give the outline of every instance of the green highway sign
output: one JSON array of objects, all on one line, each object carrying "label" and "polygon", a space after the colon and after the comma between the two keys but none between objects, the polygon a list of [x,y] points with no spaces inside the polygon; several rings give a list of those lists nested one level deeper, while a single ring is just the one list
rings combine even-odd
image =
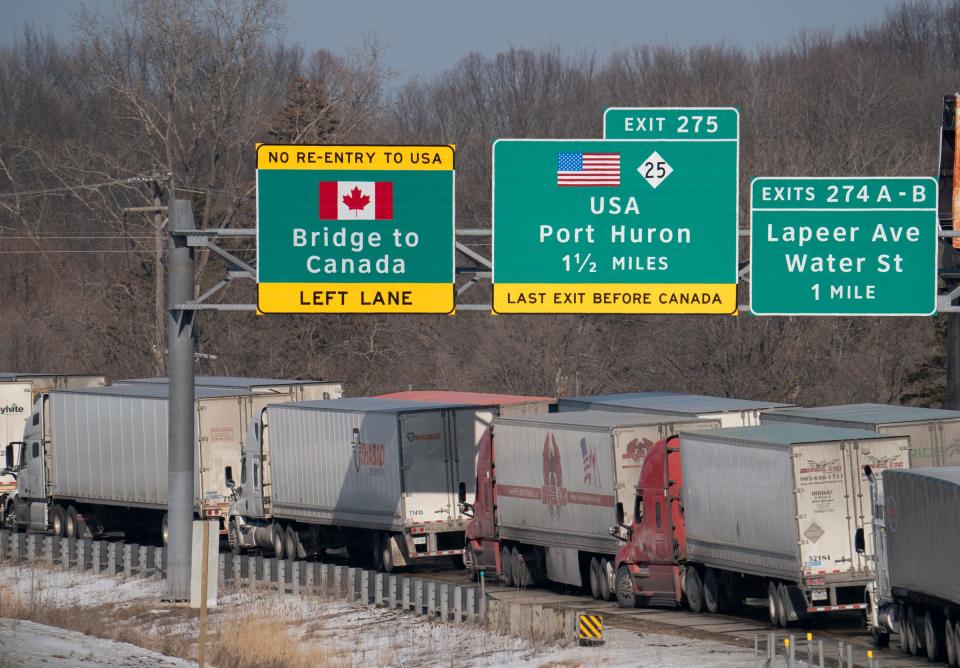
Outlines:
[{"label": "green highway sign", "polygon": [[751,265],[750,298],[751,312],[757,315],[930,315],[936,311],[937,254],[937,180],[929,177],[765,177],[754,179],[751,186]]},{"label": "green highway sign", "polygon": [[[658,123],[655,137],[614,140],[500,139],[493,146],[493,311],[500,313],[729,313],[736,312],[738,177],[737,111],[725,110],[708,124],[719,136],[708,141],[700,137],[665,136]],[[693,123],[699,132],[707,132],[706,120]]]},{"label": "green highway sign", "polygon": [[710,108],[616,107],[605,110],[603,125],[603,138],[608,139],[633,139],[675,141],[736,141],[739,136],[739,112],[733,108]]},{"label": "green highway sign", "polygon": [[257,204],[258,310],[263,313],[448,313],[454,311],[454,150],[452,146],[290,145],[263,145],[257,147]]}]

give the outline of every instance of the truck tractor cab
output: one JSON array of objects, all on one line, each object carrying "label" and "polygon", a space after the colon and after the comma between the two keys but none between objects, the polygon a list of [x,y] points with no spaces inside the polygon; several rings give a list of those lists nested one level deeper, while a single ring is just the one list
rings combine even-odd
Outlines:
[{"label": "truck tractor cab", "polygon": [[623,607],[635,607],[652,603],[663,605],[680,605],[678,593],[682,589],[680,564],[686,556],[683,510],[679,496],[682,480],[681,464],[679,456],[679,437],[671,436],[654,444],[647,453],[636,488],[632,517],[625,524],[611,529],[611,533],[624,541],[615,558],[615,583],[617,598]]},{"label": "truck tractor cab", "polygon": [[464,564],[473,579],[478,579],[480,571],[488,571],[494,574],[500,574],[500,544],[496,527],[496,509],[493,428],[491,424],[483,433],[478,450],[476,468],[476,490],[474,502],[470,504],[466,503],[465,485],[460,495],[461,512],[471,516],[465,532],[466,542],[464,554]]},{"label": "truck tractor cab", "polygon": [[233,478],[232,467],[226,467],[225,474],[227,486],[232,488],[234,500],[229,508],[227,526],[229,543],[232,549],[261,547],[268,548],[273,546],[272,524],[269,520],[271,511],[269,491],[270,479],[266,417],[266,410],[262,409],[249,423],[243,443],[239,484]]},{"label": "truck tractor cab", "polygon": [[[33,530],[44,531],[47,527],[48,467],[46,453],[47,440],[45,439],[47,394],[42,392],[37,398],[31,415],[25,424],[23,441],[8,444],[5,453],[6,463],[10,464],[9,473],[15,477],[16,488],[7,498],[4,511],[4,523],[10,526],[28,527]],[[20,455],[15,458],[17,451]]]}]

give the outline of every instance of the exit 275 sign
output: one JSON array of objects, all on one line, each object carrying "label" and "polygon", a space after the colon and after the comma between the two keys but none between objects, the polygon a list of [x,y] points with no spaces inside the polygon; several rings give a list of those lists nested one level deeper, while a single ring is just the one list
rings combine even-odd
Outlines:
[{"label": "exit 275 sign", "polygon": [[454,310],[454,151],[452,146],[289,145],[259,145],[257,151],[258,309],[264,313],[448,313]]},{"label": "exit 275 sign", "polygon": [[751,312],[757,315],[929,315],[936,311],[937,249],[937,180],[930,178],[771,177],[754,179],[751,189]]}]

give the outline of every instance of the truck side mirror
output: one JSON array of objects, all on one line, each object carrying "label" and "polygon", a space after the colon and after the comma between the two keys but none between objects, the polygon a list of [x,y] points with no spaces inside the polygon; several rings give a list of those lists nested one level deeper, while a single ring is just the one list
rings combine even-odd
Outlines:
[{"label": "truck side mirror", "polygon": [[225,478],[225,483],[226,487],[232,490],[236,486],[232,474],[232,466],[227,465],[224,470]]},{"label": "truck side mirror", "polygon": [[458,500],[460,504],[466,504],[466,486],[465,482],[460,482],[458,486]]},{"label": "truck side mirror", "polygon": [[5,469],[9,470],[13,470],[13,444],[8,444],[5,448]]},{"label": "truck side mirror", "polygon": [[616,505],[616,520],[618,525],[624,525],[624,510],[622,502],[618,502]]},{"label": "truck side mirror", "polygon": [[865,554],[865,537],[863,528],[858,528],[855,534],[855,549],[858,554]]}]

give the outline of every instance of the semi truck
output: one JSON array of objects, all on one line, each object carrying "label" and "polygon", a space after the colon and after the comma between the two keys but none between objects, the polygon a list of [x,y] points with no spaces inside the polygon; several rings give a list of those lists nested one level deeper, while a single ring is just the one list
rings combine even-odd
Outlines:
[{"label": "semi truck", "polygon": [[720,612],[741,606],[747,598],[766,598],[770,623],[783,628],[810,615],[852,610],[867,611],[873,591],[875,568],[866,548],[872,537],[869,482],[861,470],[866,463],[873,467],[880,482],[884,473],[909,467],[909,438],[870,431],[794,424],[767,425],[681,433],[678,437],[656,444],[646,458],[636,490],[630,523],[620,537],[623,542],[616,556],[615,592],[622,607],[656,604],[687,607],[693,612]]},{"label": "semi truck", "polygon": [[[271,378],[195,375],[195,387],[217,389],[238,390],[253,394],[275,394],[285,401],[324,400],[341,398],[343,394],[343,382],[308,380],[288,380]],[[114,381],[113,385],[169,385],[168,377],[151,377],[147,378],[123,379]]]},{"label": "semi truck", "polygon": [[[168,461],[168,388],[164,385],[132,385],[90,389],[56,390],[39,395],[20,441],[6,446],[6,468],[16,475],[16,487],[3,508],[3,522],[10,527],[38,531],[49,530],[60,536],[79,537],[119,532],[146,540],[166,542],[166,521]],[[239,390],[195,388],[195,429],[196,437],[195,510],[198,517],[224,519],[232,496],[221,475],[225,467],[240,465],[241,438],[252,415],[280,397],[276,395],[254,395]]]},{"label": "semi truck", "polygon": [[660,392],[637,392],[631,393],[563,398],[559,399],[559,410],[592,410],[596,411],[657,413],[674,416],[678,418],[698,418],[719,420],[722,427],[733,427],[752,426],[760,424],[760,415],[766,412],[790,407],[790,404],[701,395]]},{"label": "semi truck", "polygon": [[804,408],[790,408],[763,413],[761,423],[787,422],[866,429],[880,433],[907,436],[911,439],[911,468],[960,465],[960,412],[956,411],[894,405],[865,403],[857,404]]},{"label": "semi truck", "polygon": [[463,505],[473,516],[466,530],[465,564],[475,578],[481,571],[497,575],[503,584],[523,586],[545,580],[586,588],[597,599],[610,600],[613,589],[613,560],[620,544],[610,530],[623,520],[624,508],[632,507],[634,489],[648,452],[658,443],[682,430],[719,428],[719,421],[672,417],[654,414],[583,411],[496,418],[481,444],[477,462],[476,501]]},{"label": "semi truck", "polygon": [[[103,387],[106,383],[105,377],[96,375],[77,374],[23,373],[0,372],[0,448],[10,443],[19,441],[23,436],[25,424],[36,396],[42,392],[57,388]],[[14,472],[0,473],[0,513],[5,506],[8,495],[16,489],[16,478]],[[18,463],[19,449],[15,449],[13,463],[9,469],[15,469]]]},{"label": "semi truck", "polygon": [[957,558],[960,550],[960,465],[884,472],[882,490],[877,472],[867,466],[865,473],[871,482],[874,521],[873,546],[876,559],[877,592],[868,622],[879,645],[887,646],[891,633],[899,633],[901,650],[908,654],[925,656],[931,661],[944,661],[954,668],[960,665],[960,562]]},{"label": "semi truck", "polygon": [[277,558],[301,559],[330,549],[347,548],[351,556],[371,561],[376,569],[387,572],[423,560],[462,557],[467,518],[460,510],[457,499],[474,495],[474,462],[479,441],[498,410],[497,406],[409,401],[374,398],[353,398],[269,405],[252,419],[244,443],[239,485],[233,479],[233,470],[224,471],[229,485],[235,489],[236,499],[229,512],[229,540],[233,551],[256,548],[271,549]]}]

